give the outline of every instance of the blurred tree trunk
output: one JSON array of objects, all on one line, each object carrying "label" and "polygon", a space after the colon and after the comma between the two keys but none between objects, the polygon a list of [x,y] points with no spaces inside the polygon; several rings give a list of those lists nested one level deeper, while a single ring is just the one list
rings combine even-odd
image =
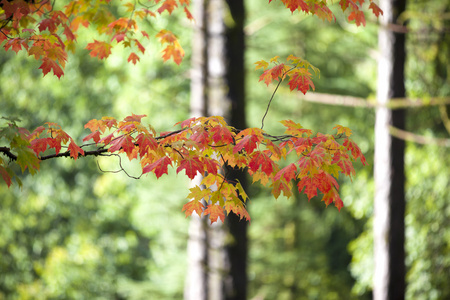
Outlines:
[{"label": "blurred tree trunk", "polygon": [[[229,124],[237,128],[246,128],[244,104],[244,35],[243,31],[244,17],[244,11],[243,0],[225,2],[224,0],[195,0],[193,9],[196,25],[193,41],[191,84],[191,115],[197,116],[223,115]],[[188,258],[189,264],[185,292],[185,299],[192,300],[210,299],[214,300],[229,299],[246,299],[247,222],[240,221],[235,215],[230,214],[226,220],[225,225],[216,223],[211,227],[205,218],[193,217],[189,228]],[[246,189],[246,178],[242,172],[237,170],[228,170],[227,178],[232,181],[239,180]]]},{"label": "blurred tree trunk", "polygon": [[405,142],[392,136],[389,131],[391,126],[401,129],[405,128],[405,109],[391,110],[384,106],[390,99],[405,97],[404,73],[405,56],[405,34],[393,30],[400,14],[405,10],[406,0],[382,0],[379,4],[385,15],[380,19],[379,42],[380,60],[379,58],[378,76],[377,99],[379,106],[376,111],[375,138],[375,187],[374,220],[374,253],[375,257],[374,286],[373,291],[375,300],[395,299],[405,299],[405,252],[404,248],[405,234],[404,216],[405,212],[405,185],[404,160]]}]

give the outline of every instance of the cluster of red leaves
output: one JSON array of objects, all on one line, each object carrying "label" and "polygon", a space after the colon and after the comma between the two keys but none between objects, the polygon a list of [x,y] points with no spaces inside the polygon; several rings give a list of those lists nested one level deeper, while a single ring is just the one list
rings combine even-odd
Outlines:
[{"label": "cluster of red leaves", "polygon": [[[145,54],[145,48],[135,34],[139,32],[141,38],[149,38],[148,32],[139,29],[138,23],[158,16],[166,12],[170,14],[177,8],[182,8],[189,20],[194,20],[188,8],[190,0],[152,0],[146,5],[139,1],[124,1],[127,17],[115,17],[114,11],[115,9],[110,0],[78,0],[70,1],[61,11],[55,8],[55,2],[48,0],[35,1],[13,0],[0,0],[0,18],[1,22],[0,33],[0,44],[6,51],[10,49],[17,53],[22,50],[42,62],[40,68],[45,75],[51,71],[59,78],[64,74],[64,69],[67,59],[67,51],[74,51],[77,38],[77,33],[80,26],[96,28],[102,40],[95,40],[87,44],[86,49],[90,50],[90,56],[102,59],[108,57],[115,42],[129,49],[128,62],[137,63],[140,59],[139,54]],[[183,58],[184,52],[175,35],[166,31],[164,34],[158,33],[157,37],[165,47],[163,51],[163,57],[165,61],[171,58],[179,65]]]},{"label": "cluster of red leaves", "polygon": [[[312,75],[309,70],[310,68],[316,74],[320,71],[308,62],[292,55],[287,58],[287,64],[278,62],[278,56],[274,57],[268,62],[264,60],[256,62],[256,69],[262,68],[264,71],[259,81],[263,81],[268,86],[273,80],[283,81],[287,77],[289,77],[288,83],[291,91],[295,89],[300,90],[304,95],[310,88],[314,91],[315,87],[312,81]],[[275,66],[271,68],[268,67],[270,63],[274,64]]]},{"label": "cluster of red leaves", "polygon": [[[292,197],[293,182],[297,183],[298,190],[305,193],[309,199],[321,193],[326,206],[333,202],[339,210],[343,205],[338,193],[339,186],[336,180],[340,173],[350,177],[354,174],[353,163],[358,157],[364,165],[365,158],[356,144],[350,139],[351,129],[337,125],[337,135],[313,134],[311,130],[305,129],[299,124],[290,120],[282,121],[287,131],[281,136],[272,136],[257,128],[238,130],[227,125],[223,118],[218,116],[194,118],[178,123],[182,129],[157,134],[153,128],[142,124],[141,119],[145,116],[132,114],[120,122],[110,117],[104,117],[100,120],[91,120],[84,126],[92,131],[84,138],[83,142],[92,142],[79,146],[57,124],[47,123],[30,133],[22,128],[17,128],[11,139],[9,149],[16,153],[16,160],[22,169],[39,170],[39,160],[57,156],[69,156],[76,159],[80,156],[89,155],[82,148],[89,147],[118,154],[123,153],[130,160],[138,160],[142,168],[142,174],[153,173],[158,178],[167,173],[169,166],[193,180],[198,174],[203,176],[201,183],[190,190],[188,198],[192,200],[183,206],[187,217],[193,213],[208,215],[211,221],[224,220],[226,213],[233,212],[242,219],[251,220],[245,206],[248,198],[240,183],[227,180],[227,167],[247,170],[253,180],[271,188],[275,199],[282,194],[287,197]],[[11,185],[11,170],[5,162],[0,160],[0,172],[7,185]],[[67,145],[67,150],[61,154],[62,145]],[[90,155],[100,155],[95,151],[90,151]]]},{"label": "cluster of red leaves", "polygon": [[[326,0],[317,0],[313,1],[305,0],[280,0],[292,13],[297,10],[303,12],[307,14],[312,14],[318,16],[322,20],[326,20],[330,22],[336,19],[334,15],[328,6]],[[382,11],[373,0],[340,0],[339,5],[344,13],[349,7],[350,12],[348,16],[348,21],[355,21],[356,26],[364,25],[365,27],[366,22],[365,15],[363,11],[362,12],[362,7],[365,2],[369,2],[369,9],[371,9],[373,13],[377,18],[384,13]],[[269,3],[273,1],[269,0]]]}]

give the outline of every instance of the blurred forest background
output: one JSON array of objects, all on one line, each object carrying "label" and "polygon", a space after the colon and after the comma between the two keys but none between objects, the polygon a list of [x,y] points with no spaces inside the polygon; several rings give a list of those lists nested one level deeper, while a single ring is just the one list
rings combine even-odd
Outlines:
[{"label": "blurred forest background", "polygon": [[[100,172],[118,170],[118,160],[110,158],[59,159],[42,163],[39,175],[23,175],[23,187],[0,185],[0,299],[182,299],[188,264],[187,249],[189,221],[181,211],[190,182],[172,173],[157,180],[152,175],[135,181],[122,173]],[[336,123],[350,127],[370,166],[363,167],[358,163],[354,182],[340,177],[341,194],[345,207],[339,212],[315,199],[308,203],[306,196],[297,194],[294,199],[274,199],[269,190],[254,186],[249,187],[251,223],[249,227],[248,284],[248,299],[368,299],[372,298],[373,254],[372,222],[374,193],[373,170],[375,113],[373,108],[367,107],[318,104],[281,84],[271,107],[263,129],[271,133],[283,133],[278,120],[291,119],[314,131],[331,132]],[[135,65],[129,64],[118,46],[105,62],[90,57],[81,43],[76,55],[71,55],[62,80],[50,75],[43,78],[36,62],[22,54],[0,51],[0,116],[14,116],[21,119],[20,126],[33,129],[46,121],[59,123],[78,143],[87,133],[81,126],[91,119],[111,116],[119,119],[132,113],[148,115],[146,119],[158,131],[170,130],[175,123],[189,117],[191,24],[181,16],[175,14],[158,20],[156,26],[176,31],[187,54],[181,66],[162,62],[159,45],[151,40],[147,46],[148,53]],[[365,29],[348,24],[342,14],[336,13],[337,21],[330,24],[311,17],[289,11],[277,3],[268,4],[257,0],[247,0],[246,5],[246,109],[249,127],[258,127],[274,88],[257,81],[261,72],[254,71],[254,62],[277,55],[283,59],[291,54],[304,58],[320,69],[320,77],[315,80],[316,92],[364,98],[369,103],[375,99],[377,68],[377,27],[375,18],[370,18]],[[405,162],[406,178],[406,231],[407,299],[450,299],[450,152],[448,147],[433,145],[433,138],[449,138],[449,105],[408,108],[406,130],[429,138],[425,144],[407,142]],[[450,5],[444,1],[408,0],[404,20],[408,25],[407,42],[406,87],[408,97],[426,100],[432,97],[449,97]],[[139,166],[127,163],[124,168],[132,175],[139,175]],[[90,35],[86,30],[80,41]]]}]

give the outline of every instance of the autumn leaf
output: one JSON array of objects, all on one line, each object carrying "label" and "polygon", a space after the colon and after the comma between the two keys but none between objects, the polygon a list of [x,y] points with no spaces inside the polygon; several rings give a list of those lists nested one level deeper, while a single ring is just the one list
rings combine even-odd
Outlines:
[{"label": "autumn leaf", "polygon": [[377,18],[381,15],[383,15],[383,11],[373,2],[371,2],[369,6],[369,9],[372,9],[373,13]]},{"label": "autumn leaf", "polygon": [[198,173],[203,174],[203,165],[201,161],[200,161],[198,157],[184,157],[186,158],[182,159],[176,171],[178,173],[184,169],[186,174],[190,179],[194,179],[197,174]]},{"label": "autumn leaf", "polygon": [[356,11],[352,11],[348,17],[348,21],[352,21],[354,20],[356,25],[359,26],[362,24],[364,27],[366,24],[366,22],[364,14],[365,13],[360,10],[354,10]]},{"label": "autumn leaf", "polygon": [[217,222],[217,221],[220,217],[220,219],[223,223],[225,221],[225,217],[224,210],[220,205],[208,205],[206,209],[204,211],[204,215],[209,215],[209,219],[211,220],[211,223]]},{"label": "autumn leaf", "polygon": [[93,132],[92,133],[88,135],[84,138],[83,139],[84,142],[90,140],[92,138],[97,145],[101,138],[100,132],[99,131],[95,131]]},{"label": "autumn leaf", "polygon": [[296,88],[304,94],[310,89],[315,90],[315,87],[311,79],[311,74],[307,69],[301,68],[300,69],[296,69],[295,73],[292,75],[290,75],[290,79],[288,83],[291,91],[295,89]]},{"label": "autumn leaf", "polygon": [[336,125],[333,129],[337,129],[337,134],[344,134],[348,137],[351,136],[352,132],[348,127],[345,127],[340,125]]},{"label": "autumn leaf", "polygon": [[311,197],[317,196],[317,188],[319,183],[317,179],[313,176],[306,176],[301,179],[297,185],[298,185],[298,189],[301,194],[302,191],[304,187],[305,189],[305,193],[310,201]]},{"label": "autumn leaf", "polygon": [[115,152],[119,150],[123,150],[125,153],[129,154],[135,149],[134,140],[129,134],[125,134],[121,136],[111,141],[111,147],[107,150],[110,152]]},{"label": "autumn leaf", "polygon": [[204,205],[199,201],[198,200],[194,200],[187,203],[183,206],[182,211],[186,211],[185,212],[186,217],[191,216],[194,211],[199,215],[200,217],[204,209]]},{"label": "autumn leaf", "polygon": [[70,152],[70,156],[76,160],[77,160],[79,153],[82,155],[86,154],[85,153],[83,149],[76,145],[74,141],[72,139],[71,142],[69,144],[68,149]]},{"label": "autumn leaf", "polygon": [[166,156],[164,156],[155,162],[151,164],[146,165],[143,169],[143,174],[145,174],[151,171],[153,171],[158,179],[160,177],[164,174],[168,174],[168,165],[172,165],[172,162],[170,158]]},{"label": "autumn leaf", "polygon": [[0,174],[1,174],[3,179],[7,185],[9,189],[9,187],[10,187],[12,183],[11,176],[7,170],[7,169],[0,165]]},{"label": "autumn leaf", "polygon": [[274,178],[274,181],[277,181],[281,179],[282,178],[287,182],[289,182],[296,177],[296,174],[297,168],[295,164],[296,163],[292,163],[278,171]]},{"label": "autumn leaf", "polygon": [[59,80],[61,76],[65,74],[64,73],[61,67],[53,60],[46,57],[44,57],[42,61],[42,63],[39,69],[42,69],[43,75],[44,76],[52,70],[53,70],[54,75],[56,75]]},{"label": "autumn leaf", "polygon": [[112,46],[108,43],[95,40],[94,41],[93,43],[89,43],[86,47],[86,49],[91,50],[90,55],[92,57],[97,57],[100,59],[106,58],[111,54],[111,50]]},{"label": "autumn leaf", "polygon": [[165,0],[161,6],[157,11],[161,14],[166,10],[171,14],[176,7],[178,7],[178,5],[175,0]]}]

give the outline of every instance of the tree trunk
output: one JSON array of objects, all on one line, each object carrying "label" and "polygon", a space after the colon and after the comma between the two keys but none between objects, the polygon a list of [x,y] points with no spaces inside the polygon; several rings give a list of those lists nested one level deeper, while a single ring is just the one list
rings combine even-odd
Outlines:
[{"label": "tree trunk", "polygon": [[[229,124],[237,128],[246,128],[244,104],[244,35],[243,31],[244,15],[243,0],[229,1],[228,5],[224,0],[194,0],[193,14],[196,19],[196,26],[193,43],[191,83],[191,115],[197,116],[219,115],[224,116]],[[235,215],[230,214],[227,218],[225,226],[219,222],[211,226],[205,218],[193,217],[190,226],[188,248],[188,258],[189,262],[185,292],[185,299],[196,300],[246,299],[247,222],[239,220]],[[229,170],[226,177],[232,181],[239,180],[245,189],[247,185],[246,178],[243,173],[237,170]],[[232,240],[229,244],[225,244],[225,236],[228,232]],[[225,27],[224,16],[229,16],[230,20]]]},{"label": "tree trunk", "polygon": [[375,257],[374,286],[373,291],[375,300],[396,299],[405,299],[405,252],[404,248],[405,234],[404,216],[405,212],[405,188],[404,157],[405,145],[404,141],[393,137],[389,132],[391,126],[401,129],[405,128],[405,109],[392,110],[383,106],[392,98],[405,97],[404,75],[405,53],[405,35],[391,30],[390,24],[395,24],[400,14],[405,10],[406,0],[382,0],[379,4],[385,15],[380,19],[379,42],[380,58],[378,72],[378,80],[377,99],[379,106],[376,111],[375,138],[375,190],[374,217],[374,253]]}]

